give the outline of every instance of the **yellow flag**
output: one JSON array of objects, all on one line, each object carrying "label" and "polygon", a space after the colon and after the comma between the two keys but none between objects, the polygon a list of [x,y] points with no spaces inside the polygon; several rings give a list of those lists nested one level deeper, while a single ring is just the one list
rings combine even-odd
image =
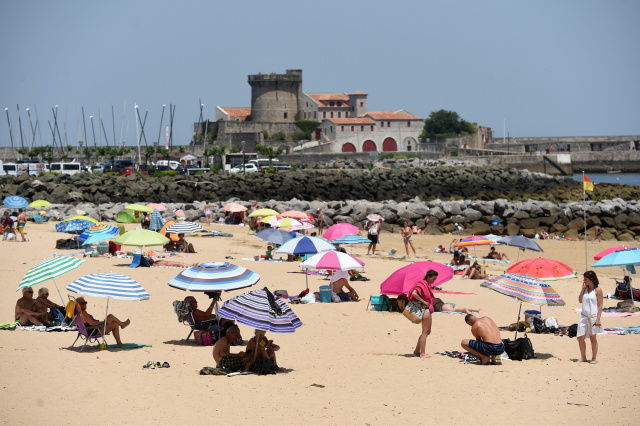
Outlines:
[{"label": "yellow flag", "polygon": [[594,191],[594,185],[589,179],[586,175],[583,174],[583,178],[584,188],[585,191]]}]

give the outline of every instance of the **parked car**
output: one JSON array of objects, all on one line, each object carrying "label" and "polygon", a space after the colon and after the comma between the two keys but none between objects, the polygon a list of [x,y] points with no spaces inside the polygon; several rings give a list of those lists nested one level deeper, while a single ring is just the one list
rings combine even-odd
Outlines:
[{"label": "parked car", "polygon": [[[131,166],[130,167],[126,167],[125,169],[120,171],[121,176],[122,175],[130,175],[136,172],[135,168]],[[148,171],[146,166],[145,165],[141,165],[139,172],[143,173],[144,175],[148,175]]]},{"label": "parked car", "polygon": [[271,167],[273,167],[278,171],[287,171],[291,169],[291,166],[287,164],[275,164]]},{"label": "parked car", "polygon": [[231,174],[235,174],[243,172],[243,171],[247,173],[255,173],[259,171],[258,165],[250,163],[246,164],[242,165],[242,164],[236,166],[229,170],[230,175]]},{"label": "parked car", "polygon": [[115,172],[119,173],[123,170],[124,170],[128,167],[133,167],[134,165],[133,161],[129,160],[114,160],[111,164],[111,162],[103,168],[104,172]]}]

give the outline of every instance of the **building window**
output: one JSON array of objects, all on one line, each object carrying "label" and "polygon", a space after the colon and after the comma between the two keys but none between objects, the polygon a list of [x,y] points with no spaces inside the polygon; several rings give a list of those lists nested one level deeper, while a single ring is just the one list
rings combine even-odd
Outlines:
[{"label": "building window", "polygon": [[355,111],[355,107],[352,106],[351,109],[352,112]]},{"label": "building window", "polygon": [[407,127],[411,127],[411,123],[409,120],[407,123]]},{"label": "building window", "polygon": [[341,118],[341,112],[338,112],[338,118]]},{"label": "building window", "polygon": [[381,126],[383,129],[384,125],[384,122],[381,122]]},{"label": "building window", "polygon": [[333,118],[334,118],[334,113],[332,112],[330,112],[330,117]]},{"label": "building window", "polygon": [[314,118],[317,118],[317,111],[314,111]]},{"label": "building window", "polygon": [[411,151],[411,143],[409,140],[407,143],[407,151]]},{"label": "building window", "polygon": [[374,126],[372,125],[370,130],[373,132],[374,130]]},{"label": "building window", "polygon": [[390,127],[390,122],[387,122],[387,127]]},{"label": "building window", "polygon": [[345,117],[348,118],[349,118],[349,112],[347,112],[349,111],[345,112]]},{"label": "building window", "polygon": [[329,106],[333,107],[334,106],[334,102],[332,101],[331,101]]},{"label": "building window", "polygon": [[354,132],[354,126],[351,126],[351,132]]},{"label": "building window", "polygon": [[362,109],[363,105],[363,102],[360,102],[360,106]]},{"label": "building window", "polygon": [[326,112],[323,112],[323,119],[326,119]]},{"label": "building window", "polygon": [[288,113],[286,112],[284,112],[284,119],[287,119],[288,117]]},{"label": "building window", "polygon": [[341,126],[341,131],[344,132],[344,126]]},{"label": "building window", "polygon": [[330,133],[333,133],[333,128],[334,127],[330,126]]},{"label": "building window", "polygon": [[361,127],[360,131],[363,132],[364,132],[364,126],[361,126]]},{"label": "building window", "polygon": [[307,101],[306,103],[306,107],[309,107],[309,105]]},{"label": "building window", "polygon": [[342,102],[340,101],[338,101],[337,104],[337,106],[342,106]]}]

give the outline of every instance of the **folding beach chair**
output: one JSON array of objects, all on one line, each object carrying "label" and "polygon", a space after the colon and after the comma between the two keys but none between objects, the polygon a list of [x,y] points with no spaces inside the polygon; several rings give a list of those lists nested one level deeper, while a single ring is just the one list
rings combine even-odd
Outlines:
[{"label": "folding beach chair", "polygon": [[203,331],[208,329],[213,323],[217,323],[216,319],[201,322],[196,316],[194,312],[188,303],[184,301],[177,301],[177,300],[173,302],[174,310],[178,317],[178,320],[184,324],[190,326],[190,331],[185,341],[186,343],[195,331]]},{"label": "folding beach chair", "polygon": [[[83,320],[80,309],[76,303],[75,310],[75,317],[71,324],[72,326],[75,322],[76,327],[77,325],[78,333],[76,339],[70,347],[69,349],[73,348],[78,339],[81,339],[85,341],[84,344],[80,350],[81,353],[87,343],[99,343],[101,339],[103,344],[104,343],[106,347],[106,344],[104,337],[101,332],[104,328],[104,323],[100,324],[102,325],[86,327]],[[109,336],[109,333],[105,334]]]}]

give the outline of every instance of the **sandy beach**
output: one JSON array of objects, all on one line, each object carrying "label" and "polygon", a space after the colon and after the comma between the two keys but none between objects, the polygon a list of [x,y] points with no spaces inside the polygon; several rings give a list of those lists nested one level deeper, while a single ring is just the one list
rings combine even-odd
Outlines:
[{"label": "sandy beach", "polygon": [[[132,324],[122,331],[122,341],[153,345],[146,348],[101,351],[97,345],[88,345],[82,353],[69,347],[77,335],[73,332],[0,331],[1,373],[5,400],[0,409],[2,424],[54,422],[72,424],[150,424],[220,422],[231,424],[385,424],[445,422],[487,424],[636,424],[639,390],[632,378],[640,355],[640,335],[599,335],[598,365],[579,363],[578,340],[549,334],[529,334],[538,358],[520,362],[508,360],[497,366],[482,366],[435,354],[446,351],[463,351],[459,341],[472,336],[462,314],[435,314],[427,346],[431,359],[418,359],[412,355],[421,328],[397,313],[366,310],[369,296],[379,294],[380,283],[394,271],[416,259],[381,257],[393,247],[405,254],[401,236],[383,232],[376,256],[366,256],[366,245],[357,245],[347,251],[366,262],[365,275],[371,281],[351,283],[363,300],[357,303],[290,305],[304,324],[294,334],[268,334],[281,348],[278,361],[288,372],[270,376],[202,376],[197,373],[203,366],[214,366],[211,348],[183,342],[190,328],[178,322],[171,303],[192,293],[202,305],[208,306],[208,296],[172,289],[166,283],[181,271],[177,268],[129,268],[130,258],[88,258],[84,265],[55,279],[66,303],[66,285],[88,273],[113,272],[132,277],[150,293],[151,300],[132,302],[110,299],[109,312]],[[305,289],[305,278],[296,262],[260,262],[240,260],[264,253],[267,245],[241,226],[212,225],[206,229],[233,233],[233,237],[187,237],[199,252],[180,259],[186,263],[224,261],[239,264],[263,276],[255,288],[283,289],[294,295]],[[66,236],[55,232],[54,224],[26,225],[28,242],[1,242],[3,295],[0,307],[5,322],[12,320],[20,281],[30,268],[55,253],[73,253],[77,250],[55,250],[55,240]],[[539,241],[544,257],[560,260],[577,270],[579,278],[550,282],[567,304],[560,308],[542,307],[542,316],[554,316],[562,326],[576,323],[580,317],[576,312],[585,264],[585,242]],[[442,288],[473,295],[440,295],[445,300],[464,306],[482,307],[498,326],[507,326],[517,320],[519,304],[514,300],[480,287],[482,280],[463,280],[456,276]],[[439,243],[448,248],[453,235],[431,236],[416,235],[412,238],[420,259],[447,263],[452,255],[433,253]],[[596,268],[604,293],[614,293],[614,278],[622,278],[621,268]],[[640,325],[640,317],[603,317],[604,327]],[[88,311],[98,319],[103,318],[107,300],[88,296]],[[593,255],[620,242],[610,241],[587,245],[588,265],[594,263]],[[314,291],[329,281],[318,275],[309,275],[309,287]],[[169,369],[142,370],[147,361],[169,362]],[[508,265],[487,262],[490,275],[502,274]],[[52,300],[61,303],[53,281],[35,287],[47,286]],[[517,257],[517,248],[497,246],[513,260]],[[240,325],[244,340],[250,339],[253,330]],[[539,253],[521,252],[519,259],[537,257]],[[224,301],[247,290],[223,293]],[[477,256],[485,256],[488,247],[476,247]],[[617,300],[605,300],[604,307],[615,306]],[[501,337],[513,339],[514,333],[503,331]],[[523,304],[523,311],[535,307]],[[137,225],[126,224],[127,231]]]}]

